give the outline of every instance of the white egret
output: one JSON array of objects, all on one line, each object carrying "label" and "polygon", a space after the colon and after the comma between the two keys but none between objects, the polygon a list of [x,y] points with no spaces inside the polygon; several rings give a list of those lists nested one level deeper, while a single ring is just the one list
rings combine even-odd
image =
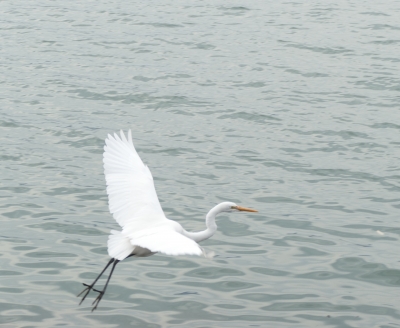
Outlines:
[{"label": "white egret", "polygon": [[[188,232],[177,222],[167,219],[160,205],[155,189],[152,175],[148,167],[141,160],[134,147],[130,129],[127,138],[121,130],[120,137],[116,134],[106,137],[103,158],[110,212],[121,227],[122,231],[112,230],[108,240],[108,253],[111,258],[100,274],[91,285],[83,284],[86,288],[77,296],[84,295],[80,303],[81,304],[92,289],[99,294],[92,304],[92,311],[96,309],[106,291],[110,279],[117,264],[128,257],[144,257],[159,253],[170,255],[201,255],[203,252],[198,243],[213,236],[217,229],[215,221],[216,215],[222,212],[232,212],[237,211],[258,212],[255,210],[239,206],[232,202],[223,202],[211,209],[206,216],[206,230],[199,232]],[[97,290],[93,288],[100,277],[111,264],[113,264],[110,274],[102,291]]]}]

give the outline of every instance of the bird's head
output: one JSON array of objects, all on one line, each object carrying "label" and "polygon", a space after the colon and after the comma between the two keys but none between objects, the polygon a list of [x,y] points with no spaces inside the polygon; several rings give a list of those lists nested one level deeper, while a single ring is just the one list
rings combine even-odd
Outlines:
[{"label": "bird's head", "polygon": [[244,207],[238,205],[232,202],[224,202],[217,205],[222,213],[223,212],[236,212],[240,211],[253,212],[258,212],[257,210]]}]

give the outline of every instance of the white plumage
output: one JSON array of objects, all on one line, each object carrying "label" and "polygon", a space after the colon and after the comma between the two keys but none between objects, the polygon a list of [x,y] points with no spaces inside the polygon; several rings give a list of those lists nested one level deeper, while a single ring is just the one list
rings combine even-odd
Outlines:
[{"label": "white plumage", "polygon": [[[78,296],[85,293],[80,303],[81,304],[92,289],[100,293],[93,303],[92,311],[96,309],[105,292],[113,272],[117,263],[129,257],[144,257],[159,253],[163,253],[167,255],[201,255],[203,252],[197,243],[209,238],[218,230],[215,221],[216,215],[222,212],[244,211],[253,212],[258,211],[236,205],[231,202],[223,202],[212,208],[206,216],[206,230],[198,232],[188,232],[178,223],[166,218],[159,202],[154,185],[152,174],[147,166],[141,160],[134,147],[130,129],[127,138],[121,130],[120,136],[116,135],[106,137],[103,158],[110,212],[121,227],[122,231],[112,230],[108,240],[108,253],[111,259],[100,274],[91,285],[84,284],[85,288]],[[93,288],[100,277],[111,264],[113,264],[110,274],[102,291],[97,290]]]},{"label": "white plumage", "polygon": [[158,252],[170,255],[201,255],[202,251],[198,244],[182,234],[183,230],[180,224],[166,218],[159,202],[154,185],[152,174],[149,169],[142,161],[136,151],[133,144],[130,129],[127,138],[121,130],[120,137],[115,133],[114,136],[108,135],[104,149],[103,158],[110,212],[122,228],[122,232],[111,231],[108,242],[108,252],[111,257],[120,260],[124,259],[135,251],[135,247],[147,248],[150,254]]}]

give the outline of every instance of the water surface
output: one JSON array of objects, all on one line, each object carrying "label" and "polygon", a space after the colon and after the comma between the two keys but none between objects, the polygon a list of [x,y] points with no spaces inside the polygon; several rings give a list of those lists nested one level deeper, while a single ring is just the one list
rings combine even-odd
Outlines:
[{"label": "water surface", "polygon": [[[370,1],[287,2],[281,3],[230,1],[65,2],[66,1],[2,2],[1,92],[0,135],[2,141],[0,201],[1,217],[0,323],[12,327],[94,326],[98,327],[400,327],[399,209],[400,205],[400,115],[399,2],[380,4]],[[119,228],[108,211],[102,163],[102,150],[107,132],[131,129],[136,148],[153,173],[158,194],[165,213],[191,231],[204,229],[204,215],[216,203],[227,200],[258,209],[260,213],[220,215],[217,235],[201,244],[209,252],[216,252],[215,258],[154,256],[120,264],[97,311],[90,313],[93,295],[79,308],[77,297],[83,282],[90,283],[108,260],[106,241],[109,230]]]}]

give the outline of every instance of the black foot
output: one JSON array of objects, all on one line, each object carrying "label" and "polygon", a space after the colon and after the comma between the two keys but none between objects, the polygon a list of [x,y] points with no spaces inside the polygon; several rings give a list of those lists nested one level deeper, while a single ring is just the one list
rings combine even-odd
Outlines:
[{"label": "black foot", "polygon": [[88,285],[84,283],[83,282],[84,287],[85,285],[86,287],[82,292],[77,295],[77,297],[78,297],[84,293],[85,292],[86,292],[83,297],[79,304],[80,306],[81,304],[85,299],[89,293],[93,288],[93,286],[92,285]]},{"label": "black foot", "polygon": [[96,309],[104,294],[104,291],[99,291],[95,290],[98,292],[99,292],[99,294],[92,304],[93,305],[95,306],[92,308],[92,312]]}]

